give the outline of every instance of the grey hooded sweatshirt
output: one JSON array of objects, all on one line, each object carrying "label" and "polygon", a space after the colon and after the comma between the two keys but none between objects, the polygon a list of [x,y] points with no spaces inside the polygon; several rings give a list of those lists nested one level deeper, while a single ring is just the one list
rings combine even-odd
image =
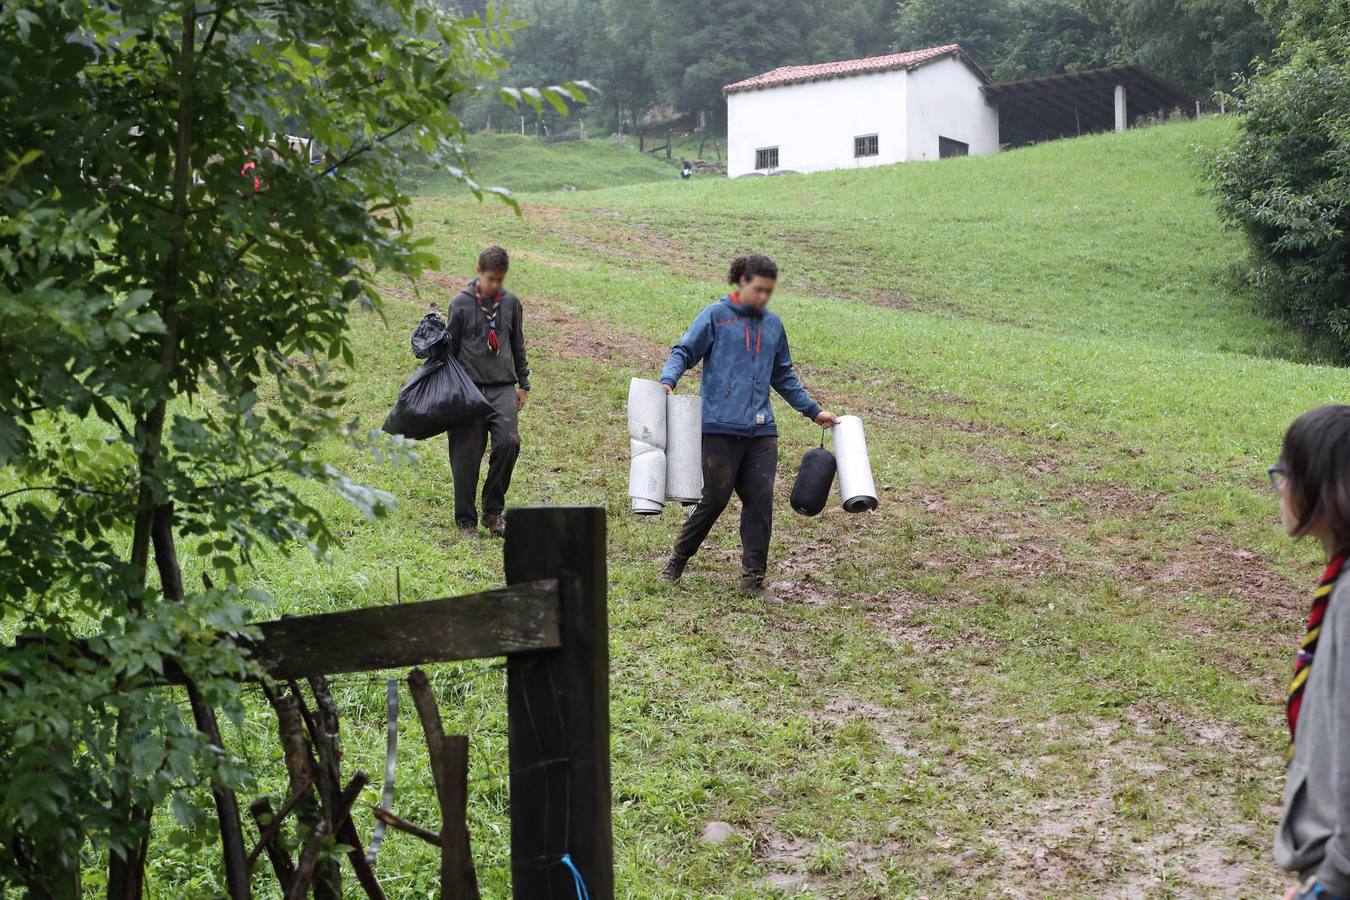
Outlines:
[{"label": "grey hooded sweatshirt", "polygon": [[1283,869],[1304,876],[1315,874],[1324,891],[1337,896],[1350,896],[1350,570],[1337,583],[1327,607],[1296,725],[1294,757],[1290,760],[1285,788],[1284,813],[1275,841],[1275,859]]},{"label": "grey hooded sweatshirt", "polygon": [[449,351],[465,370],[473,382],[480,387],[515,384],[526,390],[530,389],[530,374],[523,328],[522,306],[518,297],[506,289],[501,290],[497,323],[499,349],[495,354],[489,347],[486,317],[477,300],[477,278],[452,300],[448,311],[447,332],[450,340]]}]

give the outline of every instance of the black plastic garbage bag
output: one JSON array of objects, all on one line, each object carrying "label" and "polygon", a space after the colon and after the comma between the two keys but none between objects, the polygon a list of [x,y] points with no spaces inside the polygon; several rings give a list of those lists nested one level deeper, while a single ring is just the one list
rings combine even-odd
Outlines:
[{"label": "black plastic garbage bag", "polygon": [[398,399],[383,425],[383,431],[418,440],[426,439],[466,425],[487,415],[492,408],[456,360],[448,354],[441,354],[422,365],[399,392]]},{"label": "black plastic garbage bag", "polygon": [[837,465],[834,455],[822,446],[811,450],[804,456],[790,498],[791,507],[797,512],[806,516],[812,517],[821,513],[827,504],[836,473]]},{"label": "black plastic garbage bag", "polygon": [[417,326],[411,338],[412,349],[416,358],[427,359],[446,354],[449,348],[447,325],[438,313],[433,312],[427,314]]}]

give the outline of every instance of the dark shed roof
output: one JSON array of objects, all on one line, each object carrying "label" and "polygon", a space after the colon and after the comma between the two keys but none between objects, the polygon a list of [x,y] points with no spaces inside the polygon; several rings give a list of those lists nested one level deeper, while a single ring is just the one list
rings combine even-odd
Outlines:
[{"label": "dark shed roof", "polygon": [[1122,65],[1107,68],[986,85],[983,89],[987,97],[999,106],[1001,143],[1015,145],[1114,128],[1114,89],[1116,85],[1125,85],[1128,118],[1156,111],[1177,108],[1190,109],[1195,99],[1160,81],[1137,66]]}]

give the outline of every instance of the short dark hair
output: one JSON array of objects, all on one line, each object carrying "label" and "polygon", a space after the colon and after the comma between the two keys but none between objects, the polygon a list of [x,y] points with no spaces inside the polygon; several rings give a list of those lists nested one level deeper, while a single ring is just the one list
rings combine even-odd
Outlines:
[{"label": "short dark hair", "polygon": [[504,273],[509,270],[509,256],[506,250],[498,245],[493,245],[482,250],[478,258],[478,270],[482,272],[499,272]]},{"label": "short dark hair", "polygon": [[778,279],[778,268],[772,259],[760,254],[749,254],[740,256],[733,260],[727,277],[730,284],[739,285],[743,278],[751,278],[759,276]]},{"label": "short dark hair", "polygon": [[1286,484],[1294,511],[1297,515],[1299,533],[1305,532],[1319,517],[1323,518],[1333,538],[1336,552],[1350,551],[1350,405],[1326,405],[1311,410],[1298,417],[1289,427],[1284,438],[1280,461],[1285,470]]}]

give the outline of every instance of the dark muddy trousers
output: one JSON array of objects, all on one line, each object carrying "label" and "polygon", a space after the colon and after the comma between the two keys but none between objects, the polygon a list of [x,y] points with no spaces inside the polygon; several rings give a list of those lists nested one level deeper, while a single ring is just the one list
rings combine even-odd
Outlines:
[{"label": "dark muddy trousers", "polygon": [[743,504],[741,519],[742,565],[746,571],[762,571],[766,569],[772,526],[773,494],[778,458],[777,436],[748,438],[705,434],[702,439],[704,486],[701,500],[687,519],[674,547],[674,554],[688,558],[695,554],[735,492]]},{"label": "dark muddy trousers", "polygon": [[483,484],[482,499],[484,516],[504,513],[506,495],[521,447],[515,385],[478,386],[493,409],[489,415],[468,426],[452,431],[449,435],[449,452],[455,496],[455,518],[457,524],[477,523],[478,517],[475,502],[482,460],[490,435],[491,445],[487,475]]}]

